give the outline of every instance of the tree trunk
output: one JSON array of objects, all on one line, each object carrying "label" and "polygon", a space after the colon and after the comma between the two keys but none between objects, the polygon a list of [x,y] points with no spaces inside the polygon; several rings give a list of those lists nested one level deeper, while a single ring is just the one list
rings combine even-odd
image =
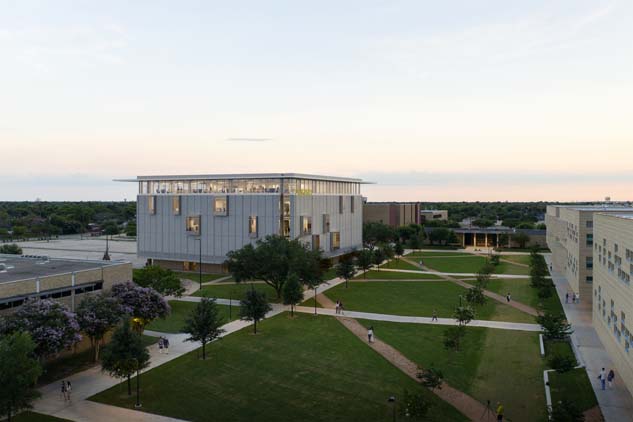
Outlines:
[{"label": "tree trunk", "polygon": [[133,395],[132,394],[131,389],[131,376],[129,373],[127,376],[128,395],[129,396]]},{"label": "tree trunk", "polygon": [[345,287],[348,288],[348,285],[349,279],[346,278],[345,283]]},{"label": "tree trunk", "polygon": [[257,321],[255,318],[254,323],[254,334],[258,333],[257,332]]},{"label": "tree trunk", "polygon": [[202,342],[202,348],[203,360],[206,360],[206,342]]},{"label": "tree trunk", "polygon": [[100,346],[101,341],[97,341],[95,345],[95,351],[94,362],[98,362],[99,358]]}]

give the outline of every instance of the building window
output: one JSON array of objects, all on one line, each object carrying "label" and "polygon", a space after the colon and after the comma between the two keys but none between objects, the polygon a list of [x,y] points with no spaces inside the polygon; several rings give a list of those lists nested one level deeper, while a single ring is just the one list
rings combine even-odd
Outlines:
[{"label": "building window", "polygon": [[591,246],[593,245],[593,234],[587,234],[586,237],[586,246],[592,247]]},{"label": "building window", "polygon": [[307,235],[312,234],[312,217],[308,216],[301,216],[300,221],[301,219],[301,234],[303,235]]},{"label": "building window", "polygon": [[344,198],[343,196],[339,196],[339,214],[342,214],[344,211]]},{"label": "building window", "polygon": [[593,276],[586,276],[586,283],[590,284],[593,283]]},{"label": "building window", "polygon": [[149,196],[148,199],[148,210],[149,214],[154,215],[156,212],[156,197],[154,196]]},{"label": "building window", "polygon": [[593,222],[592,220],[588,220],[587,222],[586,220],[586,228],[593,228]]},{"label": "building window", "polygon": [[353,213],[355,212],[355,198],[356,197],[352,196],[350,198],[350,212]]},{"label": "building window", "polygon": [[258,217],[256,216],[250,216],[249,219],[249,237],[253,238],[257,238],[258,236]]},{"label": "building window", "polygon": [[284,218],[283,221],[282,233],[284,237],[289,238],[290,236],[290,219],[288,218]]},{"label": "building window", "polygon": [[592,269],[593,267],[593,258],[591,257],[586,257],[586,268],[588,269]]},{"label": "building window", "polygon": [[330,231],[330,215],[328,214],[323,214],[323,233],[329,233]]},{"label": "building window", "polygon": [[200,216],[189,216],[191,217],[187,217],[186,224],[186,230],[188,234],[193,234],[198,235],[200,232]]},{"label": "building window", "polygon": [[181,213],[181,197],[179,196],[174,196],[172,199],[172,210],[174,215],[180,215]]},{"label": "building window", "polygon": [[319,250],[320,248],[320,235],[316,234],[314,235],[312,235],[312,250],[315,251]]},{"label": "building window", "polygon": [[226,196],[220,196],[218,197],[214,197],[214,215],[217,216],[224,216],[228,215],[228,197]]},{"label": "building window", "polygon": [[340,249],[340,232],[331,232],[331,245],[330,250],[333,251]]}]

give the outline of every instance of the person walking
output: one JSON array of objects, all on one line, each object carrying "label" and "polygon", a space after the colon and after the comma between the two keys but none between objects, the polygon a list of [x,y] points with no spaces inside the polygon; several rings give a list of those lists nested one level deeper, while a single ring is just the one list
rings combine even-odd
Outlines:
[{"label": "person walking", "polygon": [[335,313],[338,314],[340,313],[340,300],[337,300],[335,306]]},{"label": "person walking", "polygon": [[368,337],[368,342],[371,343],[373,342],[374,333],[373,328],[373,326],[370,326],[367,333]]},{"label": "person walking", "polygon": [[509,291],[506,296],[506,299],[508,303],[511,301],[511,295]]},{"label": "person walking", "polygon": [[72,382],[68,381],[66,383],[66,393],[67,401],[70,402],[71,400],[71,396],[72,388],[71,383]]},{"label": "person walking", "polygon": [[66,400],[67,402],[66,389],[66,384],[65,380],[62,380],[61,383],[61,395],[65,402]]},{"label": "person walking", "polygon": [[498,422],[502,422],[503,421],[504,409],[503,405],[499,402],[497,402],[497,407],[496,411],[497,419]]},{"label": "person walking", "polygon": [[612,389],[613,385],[614,377],[615,379],[615,374],[613,369],[611,369],[608,374],[607,376],[608,386],[609,389]]},{"label": "person walking", "polygon": [[565,297],[565,303],[568,304],[569,302],[569,292],[566,292]]},{"label": "person walking", "polygon": [[344,306],[341,300],[339,303],[339,313],[342,315],[344,315]]},{"label": "person walking", "polygon": [[158,342],[159,353],[162,354],[163,352],[164,343],[163,342],[163,338],[164,337],[160,336]]},{"label": "person walking", "polygon": [[434,321],[438,322],[437,313],[436,309],[434,309],[432,315],[432,322]]},{"label": "person walking", "polygon": [[169,354],[169,340],[165,337],[163,341],[163,344],[165,351],[166,354]]},{"label": "person walking", "polygon": [[579,304],[580,302],[580,294],[578,293],[576,293],[576,303]]},{"label": "person walking", "polygon": [[599,374],[598,378],[600,381],[602,390],[605,390],[606,378],[605,368],[602,368]]}]

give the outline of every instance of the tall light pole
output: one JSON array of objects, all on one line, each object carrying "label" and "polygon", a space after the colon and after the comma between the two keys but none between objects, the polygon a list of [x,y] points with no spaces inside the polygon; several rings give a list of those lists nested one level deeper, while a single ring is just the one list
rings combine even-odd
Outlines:
[{"label": "tall light pole", "polygon": [[316,317],[317,313],[317,291],[318,285],[315,285],[314,288],[314,314]]},{"label": "tall light pole", "polygon": [[198,265],[199,273],[199,289],[202,290],[202,247],[201,236],[198,237],[194,239],[199,242],[199,261]]},{"label": "tall light pole", "polygon": [[388,398],[388,402],[392,404],[392,406],[393,422],[396,422],[396,403],[395,405],[396,400],[395,396],[391,396]]}]

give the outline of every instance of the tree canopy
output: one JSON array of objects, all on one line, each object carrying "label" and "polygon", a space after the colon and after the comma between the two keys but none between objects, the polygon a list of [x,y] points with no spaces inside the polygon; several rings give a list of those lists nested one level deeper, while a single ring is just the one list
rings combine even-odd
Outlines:
[{"label": "tree canopy", "polygon": [[142,287],[151,287],[159,293],[165,296],[173,296],[180,297],[185,291],[181,284],[180,278],[172,271],[156,265],[152,265],[139,269],[135,269],[133,273],[133,279],[136,284]]},{"label": "tree canopy", "polygon": [[288,278],[290,274],[295,274],[302,283],[311,287],[318,284],[322,281],[321,252],[309,250],[306,246],[297,239],[291,240],[275,235],[271,235],[257,242],[255,246],[249,244],[237,250],[229,252],[227,262],[229,271],[237,282],[256,280],[262,280],[274,289],[280,299],[283,285]]},{"label": "tree canopy", "polygon": [[245,296],[240,303],[240,316],[241,320],[254,321],[254,333],[257,333],[257,323],[265,317],[265,316],[272,308],[268,301],[264,292],[257,291],[251,285],[251,288],[245,292]]},{"label": "tree canopy", "polygon": [[98,361],[100,343],[106,333],[117,325],[125,313],[125,309],[120,303],[118,299],[109,295],[99,294],[85,296],[77,308],[77,321],[82,332],[90,338],[92,346],[94,349],[94,361]]},{"label": "tree canopy", "polygon": [[203,360],[206,360],[206,344],[219,337],[225,330],[220,328],[224,323],[224,319],[220,314],[214,299],[203,297],[190,314],[186,320],[182,332],[189,334],[189,337],[184,341],[200,342],[202,345],[202,352]]},{"label": "tree canopy", "polygon": [[165,299],[155,290],[150,287],[142,287],[130,282],[115,284],[111,291],[112,296],[118,299],[126,312],[132,316],[135,327],[142,333],[144,327],[156,318],[163,318],[170,314],[171,308]]},{"label": "tree canopy", "polygon": [[293,274],[291,274],[283,286],[282,291],[283,305],[290,305],[291,311],[291,316],[295,315],[294,314],[294,307],[298,304],[302,302],[304,298],[304,291],[302,286],[297,276]]}]

